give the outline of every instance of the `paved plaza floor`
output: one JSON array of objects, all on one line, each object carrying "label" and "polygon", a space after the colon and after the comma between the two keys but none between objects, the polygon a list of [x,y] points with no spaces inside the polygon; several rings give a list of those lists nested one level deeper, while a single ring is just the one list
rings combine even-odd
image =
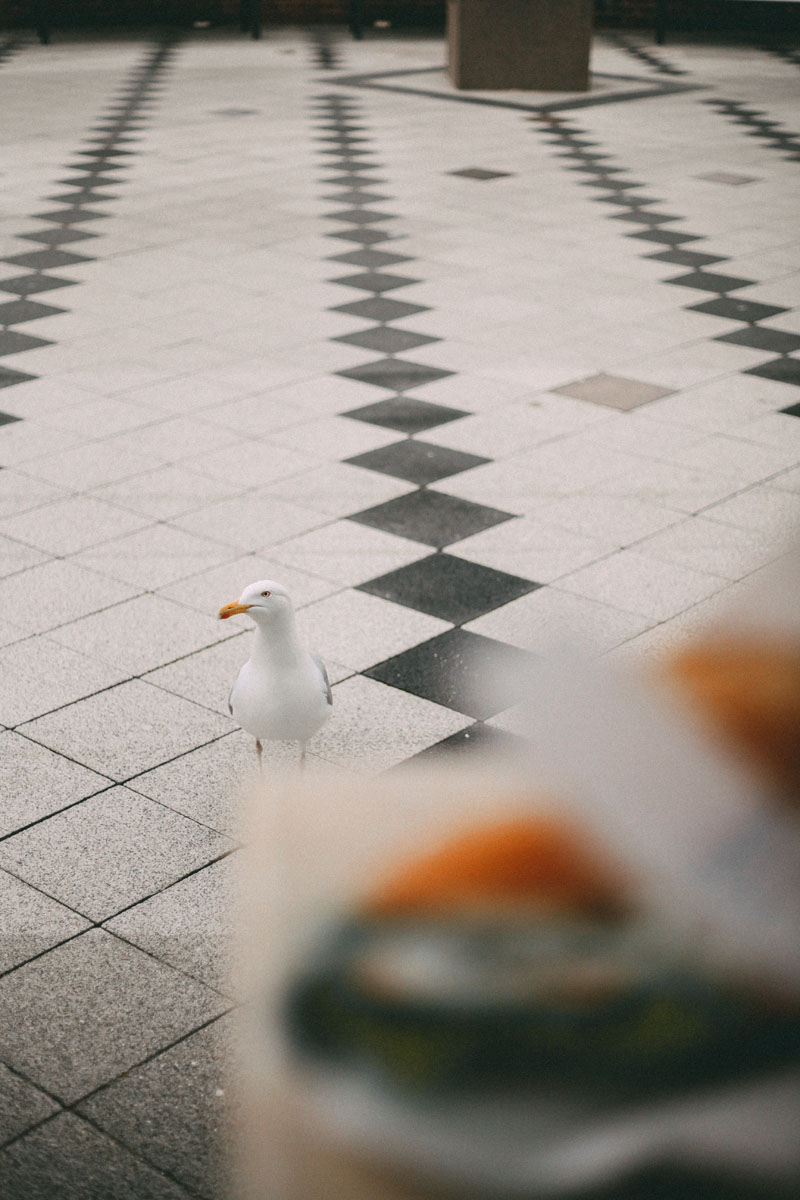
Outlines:
[{"label": "paved plaza floor", "polygon": [[381,33],[356,43],[336,29],[269,30],[259,43],[230,31],[0,42],[0,680],[0,913],[0,1193],[14,1200],[174,1200],[222,1196],[217,1150],[229,1095],[223,1068],[235,1015],[227,969],[241,784],[254,766],[253,743],[228,717],[227,694],[250,639],[246,618],[217,622],[216,610],[259,577],[281,580],[295,597],[302,629],[331,671],[335,715],[310,746],[310,768],[380,773],[418,755],[464,754],[511,739],[515,716],[474,689],[475,670],[498,663],[519,671],[551,640],[576,634],[599,653],[636,660],[684,637],[777,553],[800,519],[800,74],[793,50],[597,33],[591,93],[455,93],[446,80],[442,39]]}]

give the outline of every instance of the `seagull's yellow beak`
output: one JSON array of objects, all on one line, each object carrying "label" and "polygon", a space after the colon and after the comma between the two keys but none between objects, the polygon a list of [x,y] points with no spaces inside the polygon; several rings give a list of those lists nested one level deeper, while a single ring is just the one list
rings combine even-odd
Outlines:
[{"label": "seagull's yellow beak", "polygon": [[234,615],[246,613],[252,605],[242,605],[237,602],[234,602],[221,607],[218,614],[219,619],[224,620]]}]

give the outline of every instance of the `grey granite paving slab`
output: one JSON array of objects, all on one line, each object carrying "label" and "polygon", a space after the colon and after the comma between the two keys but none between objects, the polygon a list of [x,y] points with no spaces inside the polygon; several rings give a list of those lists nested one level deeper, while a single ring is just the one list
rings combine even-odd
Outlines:
[{"label": "grey granite paving slab", "polygon": [[88,921],[5,870],[0,869],[0,973],[7,971],[89,927]]},{"label": "grey granite paving slab", "polygon": [[48,1096],[13,1072],[3,1064],[0,1064],[0,1145],[17,1136],[31,1126],[58,1111],[59,1105]]},{"label": "grey granite paving slab", "polygon": [[75,650],[90,649],[93,656],[130,674],[137,674],[153,669],[232,635],[223,623],[210,616],[203,616],[160,596],[144,595],[64,626],[53,633],[53,639]]},{"label": "grey granite paving slab", "polygon": [[256,765],[253,739],[242,732],[238,731],[135,777],[129,786],[134,790],[159,801],[224,833],[235,834],[240,824],[240,800],[247,783],[254,773]]},{"label": "grey granite paving slab", "polygon": [[224,994],[232,993],[231,949],[234,939],[234,891],[240,867],[237,857],[233,855],[209,865],[107,922],[106,927],[158,958],[197,978]]},{"label": "grey granite paving slab", "polygon": [[187,1192],[176,1184],[73,1114],[64,1113],[29,1133],[0,1154],[0,1194],[12,1200],[151,1200],[186,1200]]},{"label": "grey granite paving slab", "polygon": [[206,538],[163,524],[159,524],[82,552],[77,560],[98,571],[141,588],[154,589],[212,566],[230,554],[228,548]]},{"label": "grey granite paving slab", "polygon": [[17,725],[118,683],[130,673],[114,665],[96,660],[44,637],[33,637],[0,649],[0,678],[5,681],[0,694],[0,721],[7,726]]},{"label": "grey granite paving slab", "polygon": [[137,591],[131,586],[84,569],[69,561],[59,559],[0,580],[0,612],[14,616],[14,623],[27,634],[41,633],[132,597]]},{"label": "grey granite paving slab", "polygon": [[[249,632],[243,636],[234,636],[223,642],[190,655],[145,675],[147,681],[188,700],[224,714],[228,712],[227,704],[230,691],[241,667],[250,654],[252,642]],[[237,632],[235,626],[228,631],[233,635]]]},{"label": "grey granite paving slab", "polygon": [[93,929],[0,979],[0,1057],[26,1077],[70,1104],[222,1012],[228,1003],[220,995],[100,929]]},{"label": "grey granite paving slab", "polygon": [[80,1109],[118,1141],[141,1154],[207,1200],[224,1200],[227,1169],[224,1149],[230,1109],[227,1062],[232,1051],[235,1017],[227,1015],[135,1070],[89,1100]]},{"label": "grey granite paving slab", "polygon": [[14,732],[4,731],[0,735],[0,837],[41,818],[108,786],[109,780]]},{"label": "grey granite paving slab", "polygon": [[223,734],[233,728],[231,720],[208,711],[139,680],[133,680],[26,724],[24,732],[33,739],[119,781],[150,769]]},{"label": "grey granite paving slab", "polygon": [[100,921],[164,887],[230,849],[229,840],[164,806],[119,786],[79,803],[0,843],[0,865],[95,921]]}]

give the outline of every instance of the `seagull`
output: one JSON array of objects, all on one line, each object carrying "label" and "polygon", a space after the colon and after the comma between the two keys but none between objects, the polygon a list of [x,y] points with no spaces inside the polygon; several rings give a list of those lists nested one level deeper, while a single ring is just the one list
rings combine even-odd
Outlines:
[{"label": "seagull", "polygon": [[292,602],[285,588],[275,581],[260,580],[247,586],[238,601],[223,606],[217,614],[222,621],[238,614],[246,614],[255,622],[256,630],[251,655],[241,668],[229,696],[228,707],[231,714],[241,727],[255,738],[259,767],[262,763],[262,740],[285,740],[299,742],[301,767],[305,762],[306,743],[326,722],[332,712],[332,693],[326,669],[322,661],[305,649],[298,635]]}]

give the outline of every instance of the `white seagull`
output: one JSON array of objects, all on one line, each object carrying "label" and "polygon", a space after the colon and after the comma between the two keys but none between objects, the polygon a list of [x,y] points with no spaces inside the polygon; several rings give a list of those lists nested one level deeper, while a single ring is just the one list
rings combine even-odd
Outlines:
[{"label": "white seagull", "polygon": [[218,615],[221,620],[245,613],[255,621],[256,629],[251,654],[240,670],[229,696],[228,706],[232,716],[244,730],[254,736],[260,766],[263,740],[286,740],[299,742],[301,752],[300,763],[304,765],[306,742],[322,727],[332,711],[332,692],[323,661],[308,652],[300,641],[291,600],[285,588],[275,581],[263,580],[251,584],[244,590],[239,600],[221,607]]}]

